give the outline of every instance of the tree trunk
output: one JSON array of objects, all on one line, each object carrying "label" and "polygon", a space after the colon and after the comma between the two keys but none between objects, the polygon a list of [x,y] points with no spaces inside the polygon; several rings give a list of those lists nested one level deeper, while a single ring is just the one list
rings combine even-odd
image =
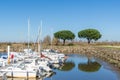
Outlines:
[{"label": "tree trunk", "polygon": [[58,42],[56,42],[55,44],[57,47],[58,43]]},{"label": "tree trunk", "polygon": [[63,45],[65,45],[65,39],[63,39]]},{"label": "tree trunk", "polygon": [[91,61],[89,57],[88,58],[88,66],[91,62]]},{"label": "tree trunk", "polygon": [[87,41],[88,39],[88,44],[90,44],[91,39],[88,38]]}]

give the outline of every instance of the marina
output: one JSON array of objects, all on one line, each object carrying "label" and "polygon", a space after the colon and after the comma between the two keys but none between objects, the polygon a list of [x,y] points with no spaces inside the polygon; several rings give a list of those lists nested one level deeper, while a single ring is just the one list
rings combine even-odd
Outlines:
[{"label": "marina", "polygon": [[[24,64],[22,61],[19,61],[20,64],[12,63],[12,66],[4,66],[7,68],[1,67],[0,68],[1,75],[1,80],[33,80],[61,80],[61,77],[64,80],[70,80],[68,79],[77,80],[82,79],[87,80],[91,80],[95,79],[96,80],[100,79],[105,80],[119,80],[119,75],[120,75],[119,71],[115,70],[111,65],[104,61],[98,58],[92,57],[94,56],[89,56],[81,54],[67,54],[68,58],[62,63],[64,64],[54,63],[51,60],[51,64],[48,68],[50,69],[47,70],[47,67],[43,66],[39,66],[41,65],[45,65],[45,64],[49,65],[46,62],[47,62],[47,58],[45,62],[45,56],[44,59],[42,56],[41,61],[42,61],[41,64],[35,64],[35,61],[39,63],[36,58],[26,58],[28,59],[24,60]],[[68,75],[72,75],[73,76],[68,76]],[[27,67],[27,69],[24,68]],[[39,60],[40,62],[40,57]],[[45,63],[42,62],[44,61]],[[104,75],[103,73],[104,71]],[[49,54],[50,56],[50,53]],[[107,77],[108,76],[110,77]]]},{"label": "marina", "polygon": [[24,52],[23,53],[19,52],[9,52],[9,46],[8,48],[8,53],[1,53],[0,56],[1,63],[0,64],[0,68],[1,78],[3,79],[2,75],[3,76],[6,76],[8,78],[28,78],[26,79],[31,78],[39,78],[47,76],[49,76],[54,73],[52,68],[57,68],[53,65],[55,64],[59,64],[58,65],[57,67],[61,67],[59,66],[63,64],[65,60],[65,56],[64,54],[60,54],[56,52],[47,51],[45,50],[43,54],[43,52],[39,53],[43,55],[38,55],[38,53],[36,52],[26,52],[28,53]]},{"label": "marina", "polygon": [[120,36],[119,38],[120,32],[120,0],[0,0],[0,80],[120,80]]}]

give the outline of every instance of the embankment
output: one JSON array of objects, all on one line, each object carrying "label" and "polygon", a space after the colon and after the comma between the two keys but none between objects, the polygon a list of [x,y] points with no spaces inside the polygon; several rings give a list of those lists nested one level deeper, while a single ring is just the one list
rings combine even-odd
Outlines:
[{"label": "embankment", "polygon": [[119,69],[120,69],[120,49],[116,48],[101,47],[91,46],[56,46],[52,47],[52,48],[59,51],[60,52],[68,54],[69,53],[74,53],[85,54],[95,56],[101,58],[103,60],[104,60],[113,65]]}]

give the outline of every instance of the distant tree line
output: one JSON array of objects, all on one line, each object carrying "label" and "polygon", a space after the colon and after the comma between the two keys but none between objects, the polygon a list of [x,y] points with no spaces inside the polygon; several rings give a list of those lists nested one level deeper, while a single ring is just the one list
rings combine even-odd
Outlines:
[{"label": "distant tree line", "polygon": [[[96,41],[101,38],[102,35],[101,34],[98,30],[94,29],[84,29],[86,30],[82,30],[78,32],[78,36],[79,38],[83,38],[87,39],[88,43],[89,45],[91,41],[94,40]],[[58,40],[63,40],[63,45],[65,45],[65,41],[67,40],[71,40],[71,41],[75,38],[75,34],[69,30],[62,30],[54,33],[54,38],[56,38],[57,39],[56,43],[57,45],[58,43],[57,42],[60,42]]]},{"label": "distant tree line", "polygon": [[[56,46],[57,45],[60,43],[61,43],[62,40],[62,45],[65,45],[66,41],[66,40],[72,42],[75,38],[76,37],[74,33],[72,31],[68,30],[60,30],[62,31],[58,31],[54,33],[54,35],[53,39],[48,35],[40,42],[44,44],[51,45],[53,42]],[[85,38],[87,41],[89,45],[93,39],[94,40],[96,41],[102,37],[101,33],[97,30],[95,29],[86,29],[79,31],[77,36],[81,39],[81,38]],[[38,45],[37,44],[37,42],[30,42],[29,45],[32,46]],[[12,45],[11,42],[3,42],[5,43],[1,43],[0,46],[2,46],[2,44]],[[23,45],[26,46],[29,44],[26,42],[23,42]],[[71,45],[72,45],[72,43],[68,44]],[[16,43],[16,44],[18,43],[14,42],[12,43]]]}]

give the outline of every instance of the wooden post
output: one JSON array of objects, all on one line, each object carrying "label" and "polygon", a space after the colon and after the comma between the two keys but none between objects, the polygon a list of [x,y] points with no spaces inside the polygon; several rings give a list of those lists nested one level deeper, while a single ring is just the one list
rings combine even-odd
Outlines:
[{"label": "wooden post", "polygon": [[13,70],[11,73],[12,78],[13,80]]},{"label": "wooden post", "polygon": [[29,79],[29,74],[27,70],[27,80]]}]

